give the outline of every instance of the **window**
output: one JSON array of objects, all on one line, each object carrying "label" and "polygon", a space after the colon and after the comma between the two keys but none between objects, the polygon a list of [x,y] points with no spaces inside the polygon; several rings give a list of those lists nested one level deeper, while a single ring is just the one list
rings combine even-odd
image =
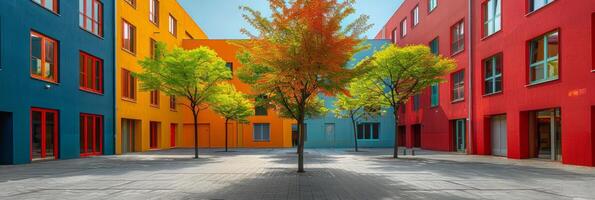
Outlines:
[{"label": "window", "polygon": [[149,0],[149,19],[153,24],[158,25],[159,23],[159,1],[157,0]]},{"label": "window", "polygon": [[502,91],[502,59],[500,54],[499,54],[486,59],[483,61],[484,69],[484,94],[488,95],[489,94],[497,93]]},{"label": "window", "polygon": [[483,20],[483,35],[484,37],[489,36],[501,30],[501,0],[488,0],[482,4]]},{"label": "window", "polygon": [[397,28],[396,28],[394,29],[393,29],[391,37],[393,43],[396,44],[397,42]]},{"label": "window", "polygon": [[431,52],[436,55],[439,55],[439,38],[436,38],[432,40],[429,45],[430,47]]},{"label": "window", "polygon": [[554,31],[538,37],[534,39],[529,42],[530,53],[530,57],[529,76],[531,84],[543,82],[558,79],[558,75],[559,65],[558,61],[559,41],[559,36],[558,31]]},{"label": "window", "polygon": [[154,59],[156,58],[156,55],[157,43],[154,39],[150,38],[150,49],[149,47],[150,51],[150,57]]},{"label": "window", "polygon": [[529,1],[528,5],[529,7],[528,11],[531,12],[532,12],[541,8],[545,6],[554,1],[555,0],[527,0]]},{"label": "window", "polygon": [[54,159],[58,157],[58,151],[59,147],[58,143],[59,139],[59,130],[58,132],[59,124],[59,116],[57,110],[53,110],[37,108],[31,108],[31,121],[30,125],[31,137],[31,160],[44,159]]},{"label": "window", "polygon": [[79,26],[84,29],[94,34],[99,36],[103,36],[103,3],[98,0],[79,0]]},{"label": "window", "polygon": [[431,12],[437,7],[437,1],[439,0],[428,0],[428,11]]},{"label": "window", "polygon": [[169,102],[169,106],[170,110],[175,111],[177,110],[176,96],[170,96]]},{"label": "window", "polygon": [[99,93],[103,93],[103,61],[95,57],[83,52],[80,52],[80,61],[79,65],[80,72],[79,83],[80,89],[93,92]]},{"label": "window", "polygon": [[270,141],[270,124],[266,123],[255,123],[253,126],[253,140],[257,142],[266,142]]},{"label": "window", "polygon": [[435,107],[439,105],[439,84],[437,83],[435,83],[431,85],[431,107]]},{"label": "window", "polygon": [[420,107],[420,94],[416,94],[418,95],[415,95],[411,98],[413,98],[413,111],[418,111]]},{"label": "window", "polygon": [[58,0],[31,0],[34,2],[51,11],[55,13],[59,13],[58,12],[59,3]]},{"label": "window", "polygon": [[255,108],[255,116],[264,116],[268,115],[267,111],[267,107],[265,105],[261,105],[264,103],[262,101],[267,97],[263,95],[259,95],[256,99],[256,103],[257,101]]},{"label": "window", "polygon": [[228,62],[227,61],[226,66],[230,71],[233,76],[233,62]]},{"label": "window", "polygon": [[407,33],[407,19],[403,19],[405,20],[401,21],[401,30],[400,34],[402,34],[399,36],[404,37],[405,37]]},{"label": "window", "polygon": [[131,6],[136,7],[136,0],[123,0],[126,2],[131,5]]},{"label": "window", "polygon": [[169,29],[168,29],[170,33],[174,36],[177,36],[177,21],[173,16],[169,15]]},{"label": "window", "polygon": [[361,123],[357,125],[357,140],[378,140],[379,138],[379,123]]},{"label": "window", "polygon": [[150,91],[150,105],[155,107],[159,107],[160,99],[160,92],[157,90],[154,90]]},{"label": "window", "polygon": [[453,89],[452,97],[452,101],[459,101],[464,99],[464,72],[462,69],[461,71],[455,72],[452,76],[452,91]]},{"label": "window", "polygon": [[51,82],[58,82],[58,43],[54,40],[41,34],[35,32],[31,32],[30,36],[31,40],[31,70],[30,72],[32,77],[38,79]]},{"label": "window", "polygon": [[131,53],[135,53],[136,51],[135,45],[136,45],[136,27],[123,20],[122,44],[122,48]]},{"label": "window", "polygon": [[81,156],[100,155],[102,154],[103,130],[103,120],[102,122],[103,117],[99,115],[85,114],[80,114],[80,152]]},{"label": "window", "polygon": [[451,55],[453,55],[460,52],[464,50],[464,23],[462,19],[461,21],[451,27]]},{"label": "window", "polygon": [[415,6],[415,8],[411,11],[412,27],[415,27],[419,22],[419,6]]},{"label": "window", "polygon": [[125,69],[122,69],[122,98],[130,100],[136,100],[136,78],[132,76],[131,72]]}]

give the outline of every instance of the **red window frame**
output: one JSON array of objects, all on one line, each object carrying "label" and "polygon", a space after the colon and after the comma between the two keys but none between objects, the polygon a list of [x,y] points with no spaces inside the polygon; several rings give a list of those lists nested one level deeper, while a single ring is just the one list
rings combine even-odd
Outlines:
[{"label": "red window frame", "polygon": [[160,94],[159,90],[154,90],[150,91],[150,105],[154,107],[159,107],[160,103]]},{"label": "red window frame", "polygon": [[[452,102],[456,102],[463,101],[465,98],[465,70],[463,69],[452,73],[451,76],[451,100]],[[462,91],[462,95],[458,98],[455,99],[455,92],[459,93],[458,92],[459,87]],[[458,75],[461,74],[460,77],[461,82],[455,82],[456,80],[456,76]],[[458,90],[455,91],[455,89],[456,89]]]},{"label": "red window frame", "polygon": [[58,142],[59,140],[59,114],[57,110],[48,109],[40,108],[31,108],[30,115],[30,159],[33,160],[33,112],[40,112],[41,114],[41,143],[42,148],[41,149],[41,159],[45,158],[47,153],[45,148],[46,144],[46,117],[46,113],[53,113],[55,117],[54,118],[54,132],[53,139],[54,147],[53,151],[54,155],[54,159],[59,159],[59,146]]},{"label": "red window frame", "polygon": [[[80,130],[81,138],[84,142],[80,144],[85,147],[81,149],[88,150],[88,145],[87,140],[90,134],[93,139],[93,151],[90,152],[86,151],[80,151],[80,156],[87,156],[102,155],[103,149],[103,116],[99,115],[89,114],[80,114],[80,118],[82,122],[80,126]],[[92,120],[92,133],[88,132],[88,120]],[[97,122],[101,123],[99,124],[99,130],[97,130]],[[99,140],[97,143],[97,138]],[[99,134],[99,137],[96,135]]]},{"label": "red window frame", "polygon": [[[99,0],[78,0],[80,5],[82,2],[82,7],[79,5],[79,12],[82,19],[79,23],[79,26],[83,29],[96,35],[102,37],[103,35],[103,3]],[[87,3],[91,3],[91,11],[88,10]],[[87,27],[89,22],[90,20],[91,26]],[[95,9],[97,5],[97,13],[95,13],[96,9]]]},{"label": "red window frame", "polygon": [[[127,21],[123,19],[122,22],[122,49],[123,49],[128,52],[134,54],[136,53],[136,27]],[[126,31],[128,31],[128,35],[126,35]],[[128,38],[128,39],[125,38],[129,37]]]},{"label": "red window frame", "polygon": [[[31,31],[30,36],[30,58],[33,59],[33,52],[32,48],[33,44],[33,36],[41,38],[41,44],[40,48],[41,54],[40,58],[38,58],[41,63],[41,75],[37,75],[33,73],[32,69],[32,63],[30,59],[30,73],[31,77],[37,79],[50,82],[57,83],[58,81],[58,67],[59,50],[58,52],[59,47],[59,43],[55,40],[49,37],[35,31]],[[46,53],[47,48],[46,47],[46,42],[53,43],[53,66],[51,70],[53,71],[53,77],[51,78],[44,77],[45,72],[49,69],[46,69],[45,64],[47,62]]]},{"label": "red window frame", "polygon": [[[37,0],[40,2],[38,3],[37,1],[33,0],[31,0],[35,3],[46,9],[51,11],[55,13],[59,13],[59,1],[57,0]],[[45,5],[47,1],[52,1],[52,7],[51,9],[45,6]]]},{"label": "red window frame", "polygon": [[[451,26],[450,31],[450,38],[451,44],[450,42],[451,55],[454,55],[464,51],[465,47],[465,35],[464,18],[453,25]],[[459,27],[463,29],[462,34],[459,36],[454,35],[456,29],[458,34]],[[456,49],[454,48],[456,43],[457,47],[457,48],[460,46],[461,49]]]},{"label": "red window frame", "polygon": [[[103,94],[103,60],[102,60],[87,53],[80,51],[80,59],[79,68],[80,72],[79,83],[79,88],[82,90],[100,94]],[[88,78],[89,73],[91,74],[92,84],[90,87],[88,84]],[[88,66],[89,62],[87,61],[91,61],[92,66],[91,67],[91,72],[88,72]],[[99,74],[96,73],[99,72]]]},{"label": "red window frame", "polygon": [[159,0],[149,0],[149,21],[158,26],[159,24]]},{"label": "red window frame", "polygon": [[170,98],[169,107],[171,111],[175,111],[177,110],[176,105],[176,96],[170,96]]},{"label": "red window frame", "polygon": [[126,70],[127,69],[122,69],[122,84],[121,82],[122,88],[122,95],[121,93],[122,98],[127,100],[136,101],[136,78],[133,77],[130,71]]}]

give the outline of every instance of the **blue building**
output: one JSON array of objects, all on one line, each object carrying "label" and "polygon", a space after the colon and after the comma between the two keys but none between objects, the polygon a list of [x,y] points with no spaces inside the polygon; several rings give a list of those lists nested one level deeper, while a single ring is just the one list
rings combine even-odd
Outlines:
[{"label": "blue building", "polygon": [[79,158],[77,157],[114,153],[114,54],[114,1],[98,0],[0,0],[0,164],[22,164],[37,160]]},{"label": "blue building", "polygon": [[[323,117],[310,119],[306,120],[306,131],[305,146],[312,148],[350,148],[354,147],[354,137],[352,125],[350,119],[340,119],[335,117],[333,113],[329,113]],[[395,128],[394,119],[392,115],[392,110],[388,110],[385,114],[379,117],[359,122],[357,126],[358,134],[358,147],[390,147],[394,146],[394,132]],[[373,55],[373,53],[379,50],[385,45],[390,44],[389,40],[368,40],[367,42],[370,46],[370,48],[355,55],[353,60],[348,65],[352,67],[365,58]],[[333,97],[323,96],[327,108],[334,109],[333,105],[336,99]]]}]

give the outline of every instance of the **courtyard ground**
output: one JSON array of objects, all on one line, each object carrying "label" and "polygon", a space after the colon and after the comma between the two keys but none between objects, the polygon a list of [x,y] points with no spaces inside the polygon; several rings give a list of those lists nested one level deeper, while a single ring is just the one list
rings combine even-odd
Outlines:
[{"label": "courtyard ground", "polygon": [[364,149],[356,154],[349,149],[306,149],[306,173],[296,174],[297,160],[294,149],[237,149],[231,152],[202,148],[200,160],[192,159],[193,149],[175,149],[114,156],[106,156],[67,160],[37,162],[32,164],[12,166],[0,166],[0,199],[205,199],[402,199],[595,199],[595,168],[564,165],[559,163],[539,160],[516,160],[487,156],[473,156],[442,152],[416,151],[417,156],[405,156],[396,160],[391,158],[392,149]]}]

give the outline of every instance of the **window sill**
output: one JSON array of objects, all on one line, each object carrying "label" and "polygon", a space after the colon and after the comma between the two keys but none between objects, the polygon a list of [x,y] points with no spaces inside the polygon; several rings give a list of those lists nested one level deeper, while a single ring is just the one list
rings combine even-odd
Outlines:
[{"label": "window sill", "polygon": [[171,109],[170,107],[170,111],[173,112],[177,112],[177,110],[175,109]]},{"label": "window sill", "polygon": [[150,108],[151,107],[158,109],[160,108],[159,105],[150,104]]},{"label": "window sill", "polygon": [[47,83],[53,84],[55,85],[59,85],[59,82],[52,80],[44,79],[40,77],[38,77],[31,75],[31,78],[37,80]]},{"label": "window sill", "polygon": [[84,92],[95,94],[99,95],[103,95],[103,93],[99,91],[95,91],[90,89],[85,88],[81,88],[81,86],[79,89]]},{"label": "window sill", "polygon": [[499,95],[503,93],[503,91],[497,91],[499,92],[495,92],[487,94],[482,95],[483,97],[487,97]]},{"label": "window sill", "polygon": [[131,55],[136,57],[136,53],[124,48],[121,48],[123,51],[128,53],[131,54]]},{"label": "window sill", "polygon": [[453,100],[452,99],[451,104],[459,103],[464,101],[464,98],[462,98],[460,99]]},{"label": "window sill", "polygon": [[381,140],[377,139],[359,139],[356,141],[361,142],[378,142]]},{"label": "window sill", "polygon": [[79,24],[79,28],[84,31],[102,40],[104,40],[104,37],[96,34],[82,27],[81,28]]},{"label": "window sill", "polygon": [[270,140],[255,140],[252,142],[260,142],[258,143],[270,142]]},{"label": "window sill", "polygon": [[539,8],[536,10],[531,11],[526,14],[525,13],[525,17],[528,17],[534,14],[535,13],[536,13],[553,4],[559,1],[557,0],[555,0],[545,5],[540,8]]},{"label": "window sill", "polygon": [[124,97],[120,98],[124,101],[130,102],[133,103],[137,103],[136,99],[132,99]]},{"label": "window sill", "polygon": [[531,83],[524,86],[526,87],[530,87],[544,84],[556,82],[557,81],[561,79],[557,78],[555,79],[553,79],[541,81],[533,83]]},{"label": "window sill", "polygon": [[59,13],[59,8],[58,11],[55,11],[45,7],[44,6],[32,1],[30,2],[46,10],[55,15],[59,17],[61,16]]},{"label": "window sill", "polygon": [[489,35],[485,36],[480,39],[480,41],[483,41],[488,39],[501,32],[502,32],[502,29],[499,30]]},{"label": "window sill", "polygon": [[458,56],[456,55],[462,54],[463,51],[464,53],[464,49],[458,51],[457,52],[451,53],[451,57]]}]

